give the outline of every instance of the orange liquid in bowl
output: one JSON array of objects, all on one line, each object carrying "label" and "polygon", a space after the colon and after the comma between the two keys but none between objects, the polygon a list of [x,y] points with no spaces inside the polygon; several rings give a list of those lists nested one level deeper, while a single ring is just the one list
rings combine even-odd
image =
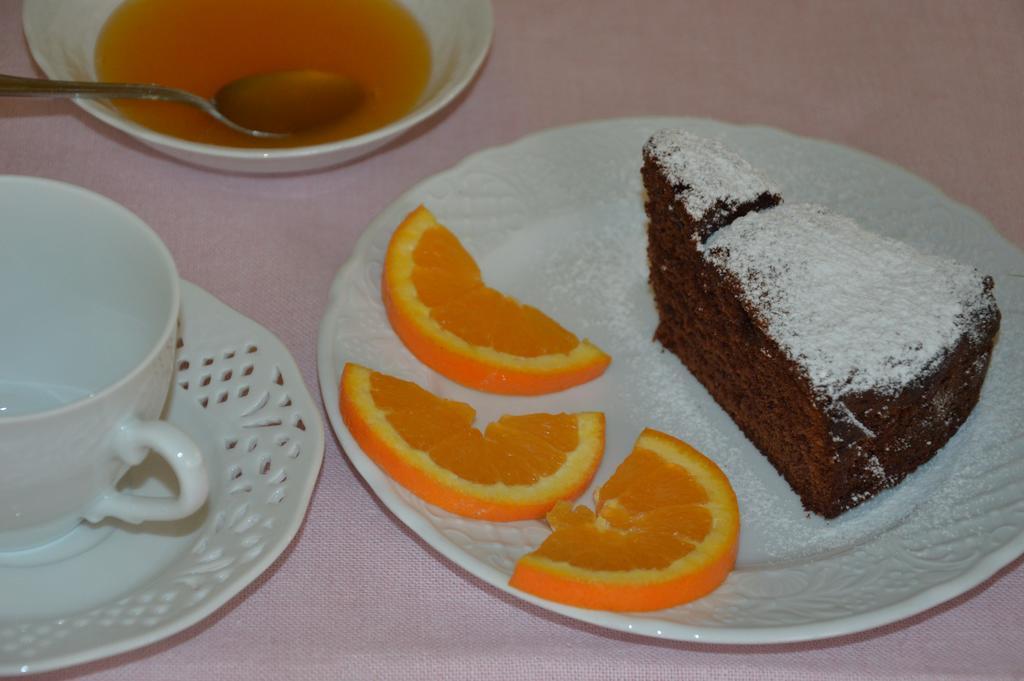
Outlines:
[{"label": "orange liquid in bowl", "polygon": [[228,129],[197,109],[174,103],[121,100],[114,103],[127,118],[159,132],[195,142],[237,147],[295,147],[341,140],[375,130],[401,118],[415,107],[429,80],[431,62],[429,41],[414,17],[395,0],[126,0],[109,18],[98,38],[95,57],[98,77],[104,81],[151,83],[177,87],[210,99],[226,83],[248,75],[283,70],[314,69],[347,75],[371,93],[355,111],[336,123],[280,140],[253,139]]}]

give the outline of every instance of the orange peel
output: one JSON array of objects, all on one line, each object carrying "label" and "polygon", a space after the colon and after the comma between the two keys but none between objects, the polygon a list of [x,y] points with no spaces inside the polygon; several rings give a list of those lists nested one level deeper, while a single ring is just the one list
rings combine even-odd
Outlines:
[{"label": "orange peel", "polygon": [[605,431],[604,415],[596,412],[504,416],[488,425],[483,432],[472,426],[476,412],[467,404],[441,398],[416,385],[351,363],[344,366],[338,396],[344,423],[366,455],[394,480],[424,500],[453,513],[471,518],[500,521],[541,518],[560,500],[577,498],[588,486],[603,455]]},{"label": "orange peel", "polygon": [[431,212],[421,205],[407,216],[392,235],[385,258],[382,280],[382,297],[391,326],[408,349],[424,364],[457,383],[486,392],[517,395],[534,395],[562,390],[594,379],[604,372],[612,359],[588,340],[580,340],[538,309],[524,304],[485,285],[479,267],[450,230],[438,223]]},{"label": "orange peel", "polygon": [[710,593],[724,581],[734,565],[738,547],[740,520],[736,497],[725,475],[712,461],[681,440],[649,428],[640,435],[630,455],[596,494],[596,512],[560,501],[546,517],[554,532],[534,551],[518,560],[509,585],[546,599],[585,608],[619,611],[646,611],[662,609],[688,602]]}]

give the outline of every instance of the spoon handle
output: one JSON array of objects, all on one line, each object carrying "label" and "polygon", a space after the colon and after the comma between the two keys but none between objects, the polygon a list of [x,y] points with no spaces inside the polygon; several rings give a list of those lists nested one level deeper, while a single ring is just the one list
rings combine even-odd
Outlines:
[{"label": "spoon handle", "polygon": [[145,84],[111,83],[80,81],[67,81],[27,78],[0,74],[0,96],[33,97],[72,97],[114,99],[133,99],[177,101],[205,108],[210,106],[207,101],[195,95],[177,89]]}]

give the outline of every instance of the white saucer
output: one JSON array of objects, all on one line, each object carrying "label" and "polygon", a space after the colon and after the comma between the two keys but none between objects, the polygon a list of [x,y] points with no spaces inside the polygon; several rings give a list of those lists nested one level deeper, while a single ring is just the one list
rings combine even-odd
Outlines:
[{"label": "white saucer", "polygon": [[[64,667],[120,653],[163,639],[210,615],[270,566],[294,537],[304,517],[323,458],[324,440],[321,416],[292,357],[276,337],[194,285],[182,281],[182,309],[177,371],[166,417],[190,434],[207,456],[211,481],[209,502],[198,513],[182,521],[132,526],[109,520],[97,525],[83,525],[63,538],[38,549],[0,555],[0,675],[33,673]],[[173,477],[162,460],[152,456],[120,483],[147,495],[168,494]]]}]

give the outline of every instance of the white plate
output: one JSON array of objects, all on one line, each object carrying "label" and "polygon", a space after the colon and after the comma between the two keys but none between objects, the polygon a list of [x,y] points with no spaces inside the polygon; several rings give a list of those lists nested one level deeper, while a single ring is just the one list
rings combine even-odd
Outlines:
[{"label": "white plate", "polygon": [[[864,630],[911,615],[965,592],[1024,551],[1024,402],[1024,332],[1022,314],[1024,256],[978,215],[902,169],[850,149],[761,127],[740,127],[694,119],[628,119],[592,123],[539,133],[506,147],[484,151],[413,188],[375,219],[336,278],[319,339],[319,379],[330,419],[350,459],[381,500],[407,525],[448,558],[494,586],[553,611],[604,627],[672,639],[735,643],[760,643],[815,639]],[[924,250],[954,256],[993,275],[1004,322],[979,405],[963,428],[935,459],[898,487],[831,522],[805,514],[795,495],[676,358],[651,341],[657,318],[647,285],[646,238],[639,171],[643,141],[659,127],[680,127],[721,139],[771,175],[789,201],[815,201],[857,218],[867,227],[912,243]],[[718,591],[692,604],[648,614],[616,614],[572,608],[536,599],[506,585],[516,559],[539,543],[548,532],[541,521],[500,524],[459,519],[420,501],[386,477],[360,450],[338,416],[336,385],[342,367],[348,360],[411,379],[440,394],[472,403],[484,422],[503,412],[600,409],[608,415],[608,447],[591,491],[610,476],[645,425],[686,438],[722,466],[739,494],[743,523],[738,568]],[[613,356],[612,368],[597,381],[559,394],[529,399],[486,395],[461,388],[421,366],[403,347],[389,327],[378,293],[382,260],[389,235],[404,215],[422,201],[458,235],[480,263],[488,282],[553,314],[569,328],[591,339]]]},{"label": "white plate", "polygon": [[[189,433],[207,456],[211,482],[209,502],[196,515],[181,521],[130,526],[113,521],[78,528],[66,537],[40,549],[0,555],[0,675],[42,672],[117,654],[163,639],[192,625],[214,612],[269,567],[291,541],[304,518],[323,457],[324,438],[319,409],[312,399],[290,354],[272,333],[228,307],[198,287],[183,281],[178,367],[166,417]],[[131,470],[122,483],[150,495],[168,494],[167,479],[174,480],[163,461],[152,455],[140,467]]]}]

